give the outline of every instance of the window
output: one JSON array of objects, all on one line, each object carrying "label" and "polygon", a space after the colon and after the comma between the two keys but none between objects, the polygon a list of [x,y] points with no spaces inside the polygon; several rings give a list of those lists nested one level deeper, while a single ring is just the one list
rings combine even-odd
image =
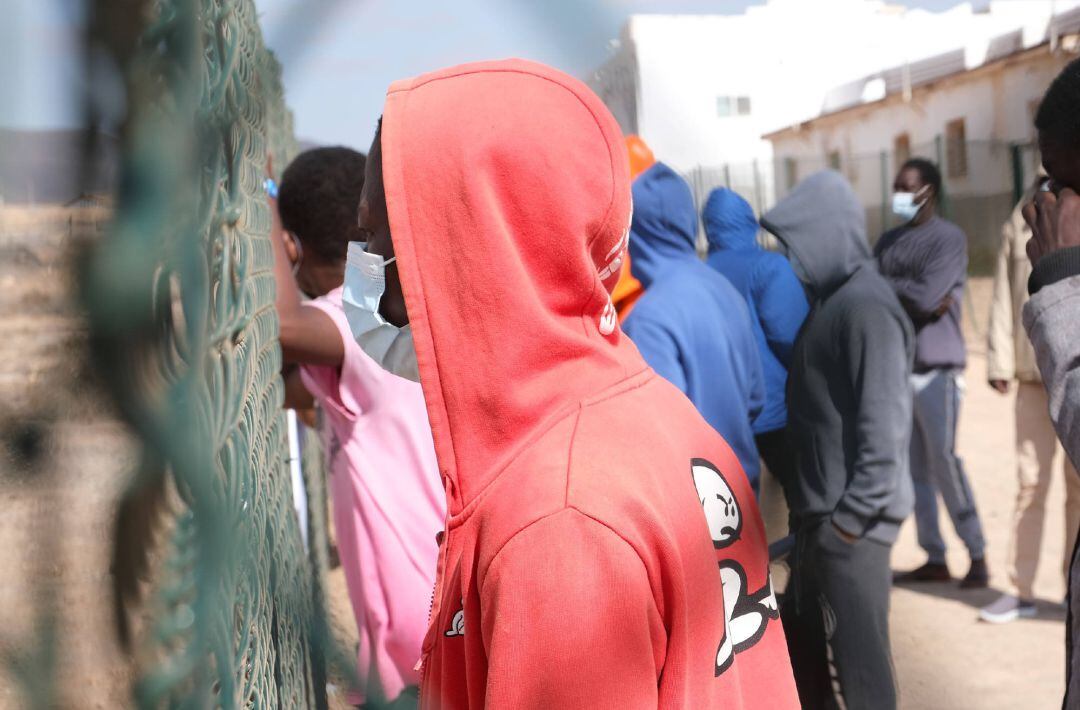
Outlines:
[{"label": "window", "polygon": [[744,96],[733,97],[729,96],[722,96],[717,98],[717,113],[718,117],[743,116],[749,115],[751,111],[750,97]]},{"label": "window", "polygon": [[1028,115],[1028,124],[1029,128],[1028,133],[1033,140],[1036,136],[1036,134],[1034,125],[1035,121],[1041,101],[1039,99],[1029,100],[1027,105]]},{"label": "window", "polygon": [[841,156],[839,151],[833,150],[828,153],[827,160],[829,168],[836,171],[841,171]]},{"label": "window", "polygon": [[895,136],[894,140],[893,149],[893,155],[894,165],[898,168],[906,162],[911,157],[910,136],[907,132]]},{"label": "window", "polygon": [[948,177],[965,177],[968,173],[968,164],[965,122],[962,118],[951,121],[946,124],[946,169]]},{"label": "window", "polygon": [[791,190],[794,188],[798,181],[797,161],[793,158],[789,157],[784,159],[784,170],[786,189]]}]

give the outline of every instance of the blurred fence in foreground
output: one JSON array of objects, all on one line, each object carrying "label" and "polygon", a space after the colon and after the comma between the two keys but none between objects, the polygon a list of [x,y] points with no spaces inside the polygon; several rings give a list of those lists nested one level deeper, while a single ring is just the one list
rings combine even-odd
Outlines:
[{"label": "blurred fence in foreground", "polygon": [[269,153],[281,169],[295,153],[290,114],[284,104],[279,65],[264,46],[252,0],[163,0],[125,4],[99,0],[91,4],[89,48],[107,52],[126,87],[126,101],[118,157],[118,182],[112,226],[84,261],[82,298],[88,310],[92,350],[106,385],[142,445],[138,470],[118,510],[113,568],[122,628],[141,604],[143,620],[128,631],[137,661],[134,697],[139,707],[318,707],[326,704],[319,631],[325,628],[314,612],[321,607],[294,509],[287,454],[270,232],[271,218],[262,185]]}]

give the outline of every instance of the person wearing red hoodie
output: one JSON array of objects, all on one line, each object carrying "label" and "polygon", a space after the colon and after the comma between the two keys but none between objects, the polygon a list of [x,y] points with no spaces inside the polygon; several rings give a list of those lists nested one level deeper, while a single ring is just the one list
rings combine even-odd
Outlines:
[{"label": "person wearing red hoodie", "polygon": [[770,579],[763,524],[746,478],[733,452],[679,391],[649,369],[618,324],[609,294],[619,274],[631,213],[627,155],[616,122],[598,98],[581,82],[543,65],[511,59],[450,68],[391,85],[368,163],[358,215],[367,246],[352,276],[356,322],[367,321],[399,369],[410,346],[424,393],[448,506],[429,628],[420,659],[423,708],[797,708],[798,702]]}]

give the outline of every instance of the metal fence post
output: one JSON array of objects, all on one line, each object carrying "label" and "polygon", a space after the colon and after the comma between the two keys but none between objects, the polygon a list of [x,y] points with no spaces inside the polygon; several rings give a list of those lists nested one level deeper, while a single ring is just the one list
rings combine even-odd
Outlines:
[{"label": "metal fence post", "polygon": [[935,146],[936,162],[941,173],[942,177],[942,187],[941,194],[937,197],[942,215],[946,218],[950,218],[950,209],[948,197],[947,180],[947,172],[945,149],[943,138],[941,134],[935,135]]},{"label": "metal fence post", "polygon": [[880,186],[881,206],[880,210],[881,214],[881,230],[884,231],[888,223],[889,204],[889,198],[888,161],[887,152],[883,149],[880,153]]},{"label": "metal fence post", "polygon": [[1010,145],[1012,175],[1013,185],[1013,204],[1019,203],[1023,196],[1025,191],[1025,182],[1022,152],[1024,147],[1018,143],[1014,143]]}]

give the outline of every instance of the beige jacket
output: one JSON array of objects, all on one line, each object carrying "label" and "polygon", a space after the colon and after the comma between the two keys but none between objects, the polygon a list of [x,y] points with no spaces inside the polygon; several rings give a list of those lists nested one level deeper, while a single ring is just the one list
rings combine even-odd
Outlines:
[{"label": "beige jacket", "polygon": [[1026,253],[1026,243],[1032,234],[1021,214],[1021,207],[1030,196],[1026,195],[1002,227],[1002,237],[998,255],[988,327],[988,379],[1037,383],[1042,381],[1035,360],[1034,350],[1022,324],[1022,309],[1028,298],[1027,284],[1032,268]]}]

